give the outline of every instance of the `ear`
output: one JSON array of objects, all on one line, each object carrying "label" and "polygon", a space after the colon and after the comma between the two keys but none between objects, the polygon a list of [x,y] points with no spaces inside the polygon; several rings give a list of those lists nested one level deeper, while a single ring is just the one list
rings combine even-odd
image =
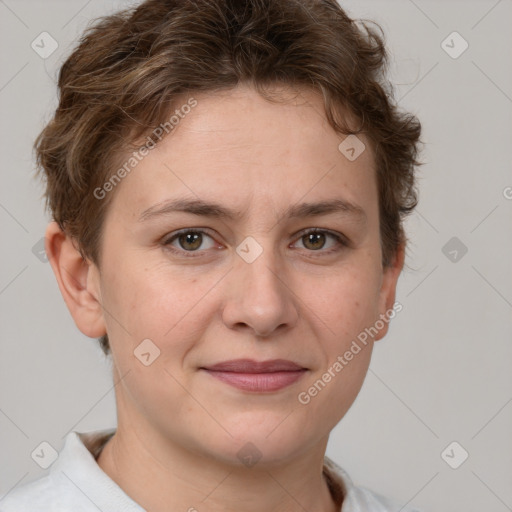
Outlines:
[{"label": "ear", "polygon": [[45,238],[45,250],[58,283],[59,288],[69,310],[79,330],[88,337],[95,338],[103,336],[106,332],[99,285],[99,270],[93,263],[83,258],[76,246],[74,240],[61,230],[57,222],[51,222],[46,229]]},{"label": "ear", "polygon": [[379,299],[379,319],[381,319],[384,326],[373,339],[376,341],[381,339],[387,334],[390,320],[389,315],[387,312],[394,311],[393,307],[395,303],[396,289],[398,279],[404,265],[405,253],[405,244],[403,243],[398,247],[393,260],[391,264],[383,268],[383,275]]}]

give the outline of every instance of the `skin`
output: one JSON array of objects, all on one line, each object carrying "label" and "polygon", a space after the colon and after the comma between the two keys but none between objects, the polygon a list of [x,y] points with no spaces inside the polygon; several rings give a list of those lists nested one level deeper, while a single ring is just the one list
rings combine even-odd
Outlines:
[{"label": "skin", "polygon": [[[269,103],[248,86],[240,85],[234,90],[194,96],[199,104],[117,186],[105,220],[99,266],[81,258],[75,244],[52,222],[48,227],[46,249],[62,293],[79,330],[93,338],[108,332],[112,353],[119,428],[98,459],[99,466],[137,502],[150,512],[174,510],[247,511],[337,510],[321,472],[329,434],[354,402],[368,369],[373,342],[384,337],[388,324],[306,405],[299,403],[297,394],[308,389],[347,350],[358,334],[393,307],[397,282],[405,257],[401,246],[392,265],[383,269],[379,231],[378,196],[373,157],[369,142],[361,135],[367,149],[352,163],[337,149],[344,136],[334,132],[325,118],[321,97],[309,89],[286,95],[287,102]],[[308,369],[301,379],[286,388],[268,394],[238,390],[206,374],[200,367],[238,358],[291,360]],[[175,212],[140,219],[141,213],[176,198],[210,201],[240,212],[236,219],[218,218]],[[295,218],[284,217],[285,210],[294,205],[341,198],[362,208],[364,216],[341,212]],[[134,356],[134,350],[147,337],[160,349],[160,355],[147,367]],[[248,235],[254,238],[264,251],[253,263],[246,262],[235,251]],[[177,239],[165,245],[171,235],[182,228],[207,230],[197,251],[193,243]],[[236,454],[249,441],[256,447],[262,457],[253,467],[245,467]],[[301,232],[311,227],[331,231],[347,238],[346,247],[325,233],[311,243]]]}]

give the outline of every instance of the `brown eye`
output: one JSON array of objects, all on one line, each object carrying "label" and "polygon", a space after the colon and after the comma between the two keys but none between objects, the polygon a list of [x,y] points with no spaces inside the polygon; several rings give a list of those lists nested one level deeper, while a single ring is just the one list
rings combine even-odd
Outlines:
[{"label": "brown eye", "polygon": [[337,252],[349,246],[344,236],[335,232],[315,228],[302,232],[302,234],[296,243],[299,243],[299,248],[305,249],[308,253],[318,252],[319,256]]},{"label": "brown eye", "polygon": [[193,232],[191,232],[184,234],[180,235],[177,239],[181,247],[186,250],[197,250],[201,246],[202,240],[202,234]]},{"label": "brown eye", "polygon": [[326,238],[325,233],[320,233],[315,232],[307,234],[302,237],[303,243],[306,248],[314,250],[322,249],[325,244]]},{"label": "brown eye", "polygon": [[176,233],[167,239],[163,244],[176,252],[186,253],[189,252],[199,252],[199,249],[203,250],[212,248],[215,244],[211,236],[200,230],[183,230]]}]

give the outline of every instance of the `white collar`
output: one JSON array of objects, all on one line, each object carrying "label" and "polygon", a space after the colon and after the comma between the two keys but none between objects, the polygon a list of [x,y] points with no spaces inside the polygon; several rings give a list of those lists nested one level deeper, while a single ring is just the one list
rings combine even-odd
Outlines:
[{"label": "white collar", "polygon": [[89,444],[90,440],[112,434],[116,429],[111,429],[87,433],[70,432],[66,437],[64,446],[55,462],[50,469],[50,478],[60,480],[70,481],[93,503],[103,512],[117,512],[121,509],[125,512],[144,512],[144,509],[132,500],[100,467],[84,442]]},{"label": "white collar", "polygon": [[[83,433],[72,431],[66,437],[64,447],[61,451],[57,460],[50,468],[50,477],[53,479],[69,481],[83,493],[93,503],[104,512],[117,512],[121,510],[128,512],[144,512],[143,508],[131,499],[97,464],[96,459],[104,445],[117,429],[109,429]],[[325,455],[324,462],[324,474],[328,482],[335,502],[339,503],[343,495],[343,506],[339,512],[358,512],[365,509],[361,507],[362,500],[361,489],[355,487],[350,477],[341,467]]]}]

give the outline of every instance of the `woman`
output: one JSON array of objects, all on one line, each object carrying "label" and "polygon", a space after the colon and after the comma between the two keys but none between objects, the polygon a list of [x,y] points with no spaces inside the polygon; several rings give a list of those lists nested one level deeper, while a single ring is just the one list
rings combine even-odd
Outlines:
[{"label": "woman", "polygon": [[382,37],[373,29],[350,19],[334,0],[188,0],[178,1],[149,0],[134,8],[96,21],[64,64],[59,77],[60,101],[57,111],[36,142],[38,162],[47,180],[47,200],[54,219],[46,231],[46,250],[61,291],[78,328],[89,337],[100,338],[101,347],[112,359],[118,420],[117,430],[70,434],[47,476],[12,491],[0,501],[0,510],[205,511],[390,511],[401,506],[351,482],[346,472],[325,456],[329,434],[354,402],[367,372],[374,341],[381,339],[401,305],[395,301],[395,288],[403,265],[406,240],[401,220],[417,204],[414,181],[420,125],[414,116],[400,112],[392,102],[383,73],[386,57]]}]

